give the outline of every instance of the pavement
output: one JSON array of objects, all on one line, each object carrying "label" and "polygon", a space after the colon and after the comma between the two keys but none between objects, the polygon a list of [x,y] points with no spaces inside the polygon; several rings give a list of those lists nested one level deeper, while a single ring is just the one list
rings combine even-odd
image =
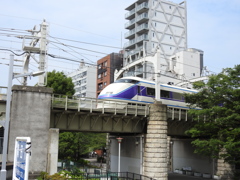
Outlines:
[{"label": "pavement", "polygon": [[[200,177],[190,176],[181,174],[173,173],[169,172],[171,173],[168,173],[168,180],[198,180],[203,179],[201,180],[205,179],[206,180],[206,178]],[[87,159],[84,159],[90,162],[90,164],[94,165],[98,167],[102,167],[101,168],[103,172],[106,171],[106,165],[107,164],[103,163],[102,164],[97,162],[96,159],[97,158],[91,158]]]},{"label": "pavement", "polygon": [[173,173],[169,173],[168,176],[168,180],[196,180],[205,179],[206,180],[206,178],[198,177],[191,176],[179,174]]}]

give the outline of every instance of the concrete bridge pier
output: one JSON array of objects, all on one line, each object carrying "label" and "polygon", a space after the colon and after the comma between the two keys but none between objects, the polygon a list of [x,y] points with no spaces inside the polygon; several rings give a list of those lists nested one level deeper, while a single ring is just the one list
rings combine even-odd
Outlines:
[{"label": "concrete bridge pier", "polygon": [[167,163],[168,161],[168,157],[167,140],[168,142],[167,133],[167,106],[162,104],[160,103],[162,102],[157,102],[151,105],[150,106],[150,117],[147,128],[147,132],[145,140],[144,155],[144,160],[143,169],[144,175],[145,175],[158,180],[167,180],[168,178],[168,167]]},{"label": "concrete bridge pier", "polygon": [[56,172],[56,167],[58,152],[58,129],[50,129],[50,121],[49,123],[51,108],[51,101],[52,89],[44,87],[38,87],[24,86],[14,85],[12,88],[12,99],[11,114],[9,134],[8,157],[8,162],[13,162],[14,158],[14,145],[16,137],[31,137],[31,154],[29,170],[29,174],[37,174],[41,172],[41,171],[48,172],[52,174]]},{"label": "concrete bridge pier", "polygon": [[[233,165],[231,165],[223,160],[224,159],[218,159],[217,162],[217,170],[216,174],[218,175],[221,180],[232,180],[233,178],[233,172],[235,168]],[[220,154],[222,153],[221,151]]]}]

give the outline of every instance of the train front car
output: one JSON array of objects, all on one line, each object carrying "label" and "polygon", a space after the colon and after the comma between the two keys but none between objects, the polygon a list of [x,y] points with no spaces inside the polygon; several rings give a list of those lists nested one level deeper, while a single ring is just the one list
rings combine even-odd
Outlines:
[{"label": "train front car", "polygon": [[120,107],[124,108],[125,107],[127,103],[125,101],[133,100],[136,99],[138,88],[137,84],[139,81],[132,78],[122,78],[115,81],[115,82],[109,85],[101,91],[101,92],[98,97],[98,99],[103,100],[109,100],[107,101],[99,101],[98,106],[98,108],[104,107],[105,108],[114,108],[114,107],[116,104],[114,100],[116,100],[119,102],[117,103],[118,107]]}]

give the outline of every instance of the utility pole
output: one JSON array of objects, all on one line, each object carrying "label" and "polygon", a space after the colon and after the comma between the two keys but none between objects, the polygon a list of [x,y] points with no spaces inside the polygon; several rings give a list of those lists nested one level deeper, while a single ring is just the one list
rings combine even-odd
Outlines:
[{"label": "utility pole", "polygon": [[[46,83],[47,79],[45,78],[46,74],[46,72],[47,66],[46,68],[47,41],[47,30],[48,26],[45,20],[44,20],[40,26],[40,31],[36,30],[36,26],[34,26],[33,30],[30,30],[28,31],[32,33],[32,36],[28,36],[20,37],[18,38],[23,38],[23,50],[28,52],[30,52],[26,54],[24,58],[23,70],[23,74],[24,74],[28,73],[29,67],[30,58],[32,58],[39,64],[38,69],[40,71],[45,71],[45,74],[39,76],[38,85],[41,86],[45,86],[47,82]],[[34,53],[39,54],[39,60],[35,59],[34,56],[31,55],[31,53]],[[23,77],[23,85],[26,86],[27,84],[27,77]],[[26,46],[25,40],[29,40],[27,39],[31,39],[31,42],[27,45]]]}]

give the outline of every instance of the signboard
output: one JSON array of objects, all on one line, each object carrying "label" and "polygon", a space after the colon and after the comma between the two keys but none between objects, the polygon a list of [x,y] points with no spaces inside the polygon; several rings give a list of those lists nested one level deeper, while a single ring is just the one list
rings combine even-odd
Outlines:
[{"label": "signboard", "polygon": [[30,150],[31,146],[31,141],[30,137],[17,137],[15,141],[15,149],[14,156],[13,173],[13,180],[28,180],[29,166],[29,158],[31,154]]}]

